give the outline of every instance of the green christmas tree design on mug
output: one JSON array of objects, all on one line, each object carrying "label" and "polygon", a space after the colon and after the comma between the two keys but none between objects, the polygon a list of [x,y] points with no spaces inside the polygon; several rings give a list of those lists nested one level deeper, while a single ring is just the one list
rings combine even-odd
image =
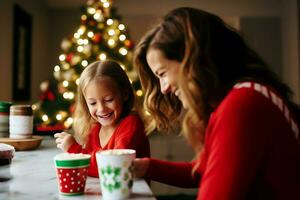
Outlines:
[{"label": "green christmas tree design on mug", "polygon": [[112,167],[109,165],[101,169],[101,178],[103,182],[103,186],[107,189],[109,190],[107,191],[113,192],[113,190],[119,190],[117,189],[121,188],[121,182],[120,182],[118,177],[120,177],[121,169],[120,167]]},{"label": "green christmas tree design on mug", "polygon": [[[113,167],[109,165],[105,166],[107,167],[102,167],[101,172],[101,178],[102,184],[108,191],[112,193],[115,190],[121,189],[122,185],[122,180],[121,174],[122,168],[120,167]],[[133,164],[132,164],[128,166],[128,164],[129,163],[125,162],[122,164],[129,167],[126,168],[124,173],[123,180],[125,183],[128,181],[127,185],[128,183],[129,188],[131,188],[133,183],[131,176],[131,174],[133,170]],[[122,191],[124,192],[128,192],[127,189],[126,191]],[[129,182],[128,179],[130,180]]]}]

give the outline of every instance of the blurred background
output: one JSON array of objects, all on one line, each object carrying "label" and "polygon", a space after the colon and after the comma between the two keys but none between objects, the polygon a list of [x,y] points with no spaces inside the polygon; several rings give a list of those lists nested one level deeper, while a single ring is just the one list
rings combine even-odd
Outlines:
[{"label": "blurred background", "polygon": [[[60,59],[62,54],[67,56],[71,59],[75,58],[68,49],[72,44],[71,37],[86,23],[82,15],[87,12],[88,1],[82,0],[0,0],[0,101],[10,101],[16,103],[37,104],[52,98],[51,93],[46,93],[49,88],[49,80],[55,77],[56,66],[62,67],[61,63],[66,61]],[[128,41],[123,43],[125,48],[130,54],[144,33],[164,15],[169,11],[177,7],[186,6],[198,8],[211,12],[220,16],[229,24],[239,30],[250,46],[254,48],[265,60],[284,82],[288,84],[294,92],[294,101],[300,104],[300,4],[300,0],[144,0],[114,0],[109,3],[117,9],[112,13],[106,13],[106,18],[114,17],[117,12],[118,24],[124,24],[126,28],[126,37]],[[155,135],[151,136],[151,150],[154,157],[177,161],[193,159],[193,152],[181,138],[174,134],[166,135]],[[188,198],[187,194],[195,194],[196,190],[186,190],[154,183],[152,187],[154,194],[163,196],[186,194],[181,198]],[[29,33],[29,39],[23,38],[15,38],[23,34],[16,34],[16,28],[19,24],[18,33]],[[18,84],[21,80],[25,83],[26,91],[18,90]],[[16,69],[16,59],[25,63],[25,68],[20,67]],[[94,44],[99,42],[97,38],[93,37]],[[26,40],[23,46],[19,41]],[[20,10],[22,12],[16,12],[16,7]],[[109,51],[115,52],[113,47]],[[122,56],[124,51],[119,51]],[[129,63],[131,58],[128,53]],[[25,24],[25,30],[21,26]]]}]

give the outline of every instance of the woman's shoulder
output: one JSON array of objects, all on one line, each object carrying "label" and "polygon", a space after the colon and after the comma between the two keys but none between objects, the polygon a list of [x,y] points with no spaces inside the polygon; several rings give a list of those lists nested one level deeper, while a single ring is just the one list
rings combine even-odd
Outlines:
[{"label": "woman's shoulder", "polygon": [[[254,82],[239,82],[234,85],[227,95],[223,100],[228,100],[237,99],[235,98],[241,99],[245,98],[245,100],[250,99],[253,104],[253,100],[265,100],[269,101],[275,105],[283,103],[285,100],[274,88],[268,85],[260,83]],[[282,105],[277,105],[280,106]]]},{"label": "woman's shoulder", "polygon": [[286,100],[272,87],[268,85],[256,82],[241,82],[234,85],[229,95],[239,98],[244,98],[249,99],[249,102],[254,103],[258,101],[266,101],[266,102],[276,106],[277,107],[282,110],[285,102]]},{"label": "woman's shoulder", "polygon": [[219,105],[216,111],[222,111],[229,112],[227,111],[237,110],[245,112],[255,112],[259,113],[259,109],[265,112],[267,110],[280,110],[282,113],[288,106],[285,100],[276,90],[271,87],[267,85],[255,82],[241,82],[234,85],[227,95]]},{"label": "woman's shoulder", "polygon": [[285,99],[273,88],[271,86],[255,82],[241,82],[236,84],[235,84],[231,90],[219,105],[215,111],[216,115],[220,115],[232,113],[239,117],[248,116],[254,116],[258,119],[259,118],[267,118],[269,119],[274,118],[277,116],[282,116],[294,127],[295,122],[293,113],[289,106],[289,102]]}]

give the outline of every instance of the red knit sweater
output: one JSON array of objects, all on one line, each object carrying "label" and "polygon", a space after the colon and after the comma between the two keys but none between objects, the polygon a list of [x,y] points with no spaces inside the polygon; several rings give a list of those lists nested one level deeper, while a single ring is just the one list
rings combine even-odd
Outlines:
[{"label": "red knit sweater", "polygon": [[[292,113],[279,95],[272,89],[256,83],[246,82],[235,85],[235,86],[211,115],[206,131],[204,149],[199,159],[194,162],[186,162],[176,163],[154,159],[150,159],[150,163],[146,177],[161,182],[182,187],[199,187],[197,198],[199,200],[229,200],[252,199],[300,199],[300,160],[299,127],[296,123]],[[194,175],[190,174],[196,163],[200,164]]]},{"label": "red knit sweater", "polygon": [[140,158],[143,157],[150,157],[150,151],[149,142],[147,137],[144,131],[144,126],[142,121],[139,116],[131,114],[125,117],[120,123],[109,140],[107,144],[103,147],[101,147],[99,137],[99,133],[101,126],[98,122],[93,128],[92,128],[85,148],[84,148],[76,142],[73,144],[71,146],[68,150],[69,153],[83,153],[92,155],[88,175],[95,177],[99,177],[98,172],[95,152],[110,149],[136,149],[136,157]]}]

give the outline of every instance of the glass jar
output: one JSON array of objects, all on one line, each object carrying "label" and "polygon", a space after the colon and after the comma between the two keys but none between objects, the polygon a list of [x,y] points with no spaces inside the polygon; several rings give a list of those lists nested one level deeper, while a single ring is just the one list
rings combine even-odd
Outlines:
[{"label": "glass jar", "polygon": [[30,138],[32,137],[33,127],[33,113],[32,109],[30,105],[13,105],[10,107],[9,126],[9,136],[10,138],[21,139]]}]

